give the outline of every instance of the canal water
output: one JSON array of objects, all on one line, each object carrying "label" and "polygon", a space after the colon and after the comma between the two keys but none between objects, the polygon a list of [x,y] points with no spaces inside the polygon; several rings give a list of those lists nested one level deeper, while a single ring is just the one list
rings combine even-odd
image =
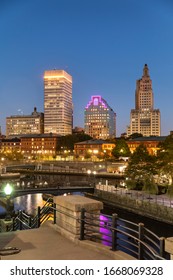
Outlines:
[{"label": "canal water", "polygon": [[[20,210],[24,211],[29,214],[33,215],[37,213],[36,212],[39,205],[41,208],[44,204],[45,203],[42,197],[42,194],[40,193],[36,194],[29,194],[22,196],[17,197],[13,199],[14,205],[14,212],[16,213]],[[1,217],[5,215],[6,214],[6,210],[1,205],[0,208],[0,215]]]},{"label": "canal water", "polygon": [[155,220],[127,211],[123,209],[120,209],[115,207],[111,207],[107,205],[105,205],[104,210],[104,214],[106,214],[111,215],[115,213],[118,214],[118,217],[125,220],[128,220],[134,223],[143,223],[145,226],[147,228],[156,234],[157,236],[162,237],[173,237],[173,225],[165,223]]}]

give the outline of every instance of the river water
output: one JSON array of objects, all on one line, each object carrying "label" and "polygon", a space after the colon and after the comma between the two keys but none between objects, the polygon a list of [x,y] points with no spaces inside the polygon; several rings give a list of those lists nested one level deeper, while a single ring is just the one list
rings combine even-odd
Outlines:
[{"label": "river water", "polygon": [[[14,211],[15,213],[19,211],[20,210],[24,211],[29,214],[33,215],[37,213],[36,212],[39,205],[41,208],[44,204],[45,203],[42,197],[42,194],[40,193],[36,194],[29,194],[22,196],[17,197],[13,199],[14,203]],[[1,205],[0,207],[0,216],[4,216],[6,212],[6,211]]]}]

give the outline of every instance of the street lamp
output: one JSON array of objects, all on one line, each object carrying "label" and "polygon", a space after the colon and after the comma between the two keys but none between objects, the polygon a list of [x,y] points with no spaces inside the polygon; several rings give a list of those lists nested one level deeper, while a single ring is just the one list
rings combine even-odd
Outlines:
[{"label": "street lamp", "polygon": [[5,221],[11,221],[10,208],[10,197],[13,190],[12,186],[11,186],[8,182],[4,188],[4,192],[6,196],[7,206],[6,211],[7,209],[7,215],[6,213]]}]

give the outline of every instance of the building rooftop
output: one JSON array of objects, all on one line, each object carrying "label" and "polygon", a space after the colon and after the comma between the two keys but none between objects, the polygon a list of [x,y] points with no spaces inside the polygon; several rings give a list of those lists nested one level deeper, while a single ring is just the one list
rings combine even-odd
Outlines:
[{"label": "building rooftop", "polygon": [[147,137],[139,137],[127,140],[130,142],[130,141],[134,142],[135,140],[135,142],[139,141],[139,142],[154,141],[160,141],[160,142],[165,140],[167,136],[147,136],[149,137],[145,136]]},{"label": "building rooftop", "polygon": [[60,135],[52,133],[47,133],[43,134],[31,134],[21,135],[20,138],[44,138],[57,137],[55,138],[62,137]]},{"label": "building rooftop", "polygon": [[20,114],[16,115],[11,115],[10,117],[6,117],[6,119],[17,118],[30,118],[43,117],[44,115],[44,113],[42,112],[37,112],[37,108],[35,107],[34,106],[34,111],[29,115]]},{"label": "building rooftop", "polygon": [[98,139],[90,139],[92,140],[81,141],[83,142],[74,143],[80,145],[81,143],[81,145],[85,144],[84,145],[86,144],[91,145],[100,145],[108,143],[112,144],[112,143],[106,140]]}]

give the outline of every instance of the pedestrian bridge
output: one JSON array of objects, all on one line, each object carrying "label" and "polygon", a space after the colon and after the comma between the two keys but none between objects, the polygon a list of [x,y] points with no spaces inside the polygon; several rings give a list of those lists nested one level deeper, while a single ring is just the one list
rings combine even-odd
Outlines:
[{"label": "pedestrian bridge", "polygon": [[[18,188],[14,189],[13,194],[12,192],[12,197],[14,197],[28,194],[43,193],[51,194],[56,195],[60,195],[66,193],[82,192],[86,192],[93,193],[94,191],[94,186],[57,186],[45,186],[47,187],[40,186],[36,186],[34,187],[22,188]],[[3,191],[4,190],[0,190],[0,197],[4,197],[5,195]]]}]

